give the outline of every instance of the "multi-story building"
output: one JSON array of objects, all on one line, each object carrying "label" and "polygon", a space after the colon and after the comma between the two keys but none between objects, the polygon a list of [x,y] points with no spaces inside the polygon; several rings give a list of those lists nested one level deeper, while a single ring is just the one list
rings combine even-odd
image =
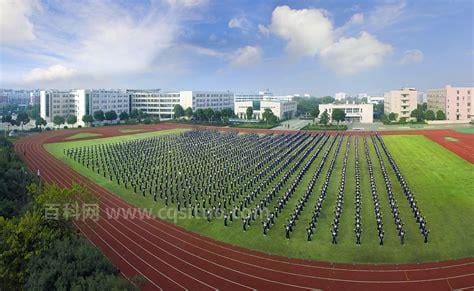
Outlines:
[{"label": "multi-story building", "polygon": [[427,101],[428,109],[434,111],[435,113],[440,110],[444,112],[447,120],[453,121],[462,120],[471,120],[474,116],[472,112],[473,93],[474,87],[453,87],[448,85],[443,88],[437,89],[429,89],[427,92]]},{"label": "multi-story building", "polygon": [[270,109],[273,113],[276,116],[280,119],[288,119],[293,117],[296,113],[297,103],[293,101],[281,100],[264,100],[260,101],[245,101],[235,102],[235,113],[239,118],[244,119],[246,118],[247,107],[252,107],[253,111],[253,119],[262,119],[262,115],[265,109]]},{"label": "multi-story building", "polygon": [[322,113],[327,110],[330,120],[332,120],[332,113],[334,109],[339,109],[343,110],[346,114],[345,120],[348,122],[373,123],[373,104],[358,104],[352,103],[340,104],[336,104],[320,104],[319,107],[320,114],[319,117],[320,118]]},{"label": "multi-story building", "polygon": [[180,104],[180,92],[163,92],[158,89],[154,90],[127,90],[130,97],[130,108],[140,110],[148,114],[157,116],[161,119],[170,119],[174,117],[174,106]]},{"label": "multi-story building", "polygon": [[397,115],[397,118],[410,118],[411,112],[417,108],[417,90],[414,88],[402,88],[399,90],[392,90],[384,93],[384,113],[387,115],[393,112]]},{"label": "multi-story building", "polygon": [[76,115],[77,110],[76,105],[76,95],[74,91],[68,90],[41,90],[40,93],[40,116],[48,122],[48,123],[53,122],[54,116],[60,116],[65,117],[71,114]]},{"label": "multi-story building", "polygon": [[260,101],[273,96],[273,95],[274,94],[267,89],[266,90],[260,91],[257,93],[235,93],[234,96],[234,102],[251,101]]},{"label": "multi-story building", "polygon": [[180,91],[179,94],[180,100],[179,104],[185,109],[189,107],[193,109],[193,110],[210,108],[214,110],[221,110],[227,108],[234,109],[234,93],[227,91]]},{"label": "multi-story building", "polygon": [[22,106],[26,106],[29,104],[30,96],[30,91],[28,90],[3,89],[0,89],[0,104],[12,104]]},{"label": "multi-story building", "polygon": [[33,90],[29,92],[29,105],[35,106],[33,105],[39,105],[40,103],[40,90]]},{"label": "multi-story building", "polygon": [[347,98],[347,94],[343,92],[337,92],[339,93],[335,93],[334,98],[337,101],[342,101],[346,99]]},{"label": "multi-story building", "polygon": [[54,90],[42,90],[40,93],[40,115],[48,122],[53,122],[54,116],[60,115],[58,116],[66,117],[69,115],[75,115],[79,124],[84,125],[82,119],[84,115],[93,115],[94,112],[101,110],[105,112],[114,110],[117,114],[117,115],[123,112],[129,112],[129,98],[125,90],[115,89],[79,89],[77,90],[68,90],[64,91]]}]

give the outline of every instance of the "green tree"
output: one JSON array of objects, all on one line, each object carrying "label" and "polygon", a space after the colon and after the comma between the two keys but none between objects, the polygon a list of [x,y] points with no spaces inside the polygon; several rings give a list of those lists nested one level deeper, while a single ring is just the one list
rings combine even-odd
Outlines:
[{"label": "green tree", "polygon": [[77,117],[74,115],[68,115],[66,119],[67,124],[73,125],[74,124],[77,122]]},{"label": "green tree", "polygon": [[40,117],[40,105],[38,104],[36,105],[28,105],[25,109],[24,111],[27,113],[30,118],[30,119],[35,120],[39,117]]},{"label": "green tree", "polygon": [[246,117],[248,120],[252,119],[253,115],[253,107],[249,106],[246,110]]},{"label": "green tree", "polygon": [[320,124],[327,125],[329,121],[329,115],[326,109],[321,115],[319,122]]},{"label": "green tree", "polygon": [[130,112],[129,117],[132,119],[138,119],[140,112],[138,109],[134,109]]},{"label": "green tree", "polygon": [[311,111],[310,113],[312,118],[314,119],[318,117],[320,112],[320,111],[318,107],[314,107]]},{"label": "green tree", "polygon": [[53,122],[55,125],[59,126],[65,123],[65,118],[63,116],[58,115],[54,116],[53,121]]},{"label": "green tree", "polygon": [[334,103],[335,99],[333,97],[329,96],[325,96],[320,98],[319,99],[319,103],[322,104],[327,104]]},{"label": "green tree", "polygon": [[209,123],[210,122],[213,120],[214,116],[214,110],[211,108],[206,108],[205,110],[204,108],[204,113],[205,117]]},{"label": "green tree", "polygon": [[92,115],[85,115],[82,117],[82,121],[87,125],[90,125],[93,121],[94,120]]},{"label": "green tree", "polygon": [[430,110],[427,110],[424,114],[424,118],[427,120],[435,120],[436,118],[434,111]]},{"label": "green tree", "polygon": [[125,121],[129,119],[129,114],[126,112],[124,111],[119,114],[119,118],[121,121]]},{"label": "green tree", "polygon": [[179,119],[184,116],[185,113],[183,108],[180,104],[176,104],[173,109],[174,117],[175,119]]},{"label": "green tree", "polygon": [[406,117],[402,117],[399,119],[399,123],[402,124],[406,124],[407,122],[407,118]]},{"label": "green tree", "polygon": [[105,119],[108,121],[115,121],[117,118],[117,114],[114,110],[110,110],[110,111],[105,112]]},{"label": "green tree", "polygon": [[28,270],[26,267],[32,257],[39,254],[51,244],[51,243],[64,235],[61,229],[57,229],[48,225],[50,221],[45,219],[44,215],[45,211],[39,209],[37,210],[29,211],[24,214],[18,219],[13,219],[7,220],[0,216],[0,285],[7,290],[20,290],[26,281]]},{"label": "green tree", "polygon": [[10,114],[6,114],[8,115],[3,115],[2,118],[2,122],[5,123],[11,123],[12,119],[12,115]]},{"label": "green tree", "polygon": [[196,110],[193,114],[196,120],[201,121],[205,120],[206,116],[203,109],[200,108]]},{"label": "green tree", "polygon": [[235,116],[234,111],[230,108],[225,108],[221,111],[222,117],[227,118],[231,118]]},{"label": "green tree", "polygon": [[389,121],[388,117],[384,114],[381,114],[380,117],[380,121],[382,121],[384,123],[390,122]]},{"label": "green tree", "polygon": [[344,111],[344,110],[335,108],[332,112],[332,120],[334,120],[338,123],[345,120],[346,115]]},{"label": "green tree", "polygon": [[94,120],[99,121],[101,122],[105,120],[105,116],[103,111],[102,110],[98,110],[93,113]]},{"label": "green tree", "polygon": [[446,116],[444,112],[442,110],[438,110],[436,113],[436,119],[439,120],[446,120]]},{"label": "green tree", "polygon": [[38,129],[38,127],[41,128],[42,126],[46,126],[47,124],[46,120],[41,117],[37,117],[35,121],[35,125]]},{"label": "green tree", "polygon": [[27,113],[25,112],[19,112],[16,119],[17,125],[21,125],[21,126],[23,130],[23,125],[29,123],[30,119]]},{"label": "green tree", "polygon": [[274,114],[271,109],[267,108],[265,108],[263,114],[262,112],[262,117],[264,121],[268,124],[273,124],[277,123],[278,119]]},{"label": "green tree", "polygon": [[410,117],[417,118],[415,119],[419,122],[422,121],[424,117],[423,112],[421,106],[415,109],[410,113]]},{"label": "green tree", "polygon": [[32,257],[28,265],[29,274],[26,283],[26,289],[31,290],[55,290],[59,289],[66,290],[134,290],[134,287],[124,279],[117,277],[118,272],[106,258],[101,253],[98,249],[94,247],[83,238],[72,235],[67,237],[54,241],[48,249],[41,253]]},{"label": "green tree", "polygon": [[391,121],[395,121],[397,118],[397,114],[393,112],[390,112],[388,116],[388,119]]},{"label": "green tree", "polygon": [[184,113],[184,114],[187,118],[191,118],[193,115],[193,111],[191,107],[187,107]]}]

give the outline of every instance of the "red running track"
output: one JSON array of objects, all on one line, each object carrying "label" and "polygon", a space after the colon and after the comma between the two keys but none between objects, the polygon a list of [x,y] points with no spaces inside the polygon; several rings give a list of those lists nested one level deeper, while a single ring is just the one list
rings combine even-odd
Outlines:
[{"label": "red running track", "polygon": [[[141,274],[146,280],[143,290],[220,289],[272,289],[277,290],[326,289],[339,290],[343,289],[360,290],[431,290],[474,289],[474,258],[431,263],[388,265],[346,264],[301,260],[269,255],[218,242],[191,232],[157,218],[147,219],[127,219],[121,216],[117,219],[107,219],[105,210],[109,208],[136,208],[110,192],[93,183],[50,155],[43,147],[44,143],[61,140],[66,136],[80,131],[75,130],[51,132],[27,137],[15,143],[15,149],[35,173],[38,168],[44,181],[67,187],[76,181],[85,185],[100,199],[100,220],[76,221],[76,227],[114,263],[126,278]],[[121,134],[116,127],[93,129],[103,134],[103,137]],[[173,128],[179,126],[172,124],[161,124],[145,127],[150,130]]]}]

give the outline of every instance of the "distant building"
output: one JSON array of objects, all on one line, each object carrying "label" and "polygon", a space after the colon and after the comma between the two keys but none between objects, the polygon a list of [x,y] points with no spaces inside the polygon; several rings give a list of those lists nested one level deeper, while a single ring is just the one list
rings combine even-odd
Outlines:
[{"label": "distant building", "polygon": [[9,104],[13,105],[26,106],[29,104],[30,98],[30,91],[28,90],[24,90],[4,89],[0,89],[0,104]]},{"label": "distant building", "polygon": [[357,95],[357,99],[359,99],[360,100],[364,98],[368,98],[369,97],[367,93],[360,93],[358,94]]},{"label": "distant building", "polygon": [[418,92],[417,101],[420,104],[427,102],[427,93],[423,92]]},{"label": "distant building", "polygon": [[180,105],[185,109],[189,107],[193,109],[193,110],[210,108],[214,110],[221,110],[227,108],[234,109],[234,93],[229,91],[180,91]]},{"label": "distant building", "polygon": [[372,104],[376,104],[383,103],[384,101],[384,97],[382,96],[368,96],[368,98],[367,102]]},{"label": "distant building", "polygon": [[235,93],[234,96],[234,102],[249,101],[260,101],[265,99],[266,98],[274,96],[272,95],[274,94],[267,89],[262,91],[249,93]]},{"label": "distant building", "polygon": [[417,90],[414,88],[403,88],[399,90],[393,90],[389,91],[384,94],[384,113],[387,115],[393,112],[393,113],[397,114],[397,118],[410,118],[411,112],[417,108]]},{"label": "distant building", "polygon": [[334,109],[342,109],[346,114],[346,122],[373,123],[373,104],[356,104],[352,103],[352,104],[347,103],[345,104],[320,104],[319,107],[320,114],[319,117],[320,118],[322,114],[326,109],[329,115],[331,121],[332,120],[331,116]]},{"label": "distant building", "polygon": [[115,89],[79,89],[77,90],[44,90],[40,91],[40,115],[48,122],[53,122],[55,116],[61,116],[66,118],[69,115],[75,115],[77,119],[78,124],[83,125],[84,123],[82,119],[84,115],[92,115],[97,111],[102,110],[104,113],[108,111],[115,111],[118,115],[122,112],[129,112],[129,98],[125,90]]},{"label": "distant building", "polygon": [[338,92],[340,93],[335,93],[334,98],[337,101],[342,101],[346,99],[347,98],[347,94],[343,92]]},{"label": "distant building", "polygon": [[180,103],[180,92],[163,92],[158,89],[154,89],[152,90],[127,90],[130,100],[130,110],[136,109],[151,115],[157,116],[161,119],[169,119],[174,118],[174,106]]},{"label": "distant building", "polygon": [[270,109],[273,113],[276,116],[280,119],[288,119],[293,117],[296,113],[296,109],[297,105],[295,101],[279,100],[264,100],[260,101],[247,101],[235,102],[235,106],[234,111],[238,118],[245,119],[246,117],[246,112],[248,107],[253,107],[253,119],[262,119],[262,115],[265,109]]},{"label": "distant building", "polygon": [[69,115],[76,115],[77,111],[76,106],[76,95],[74,91],[68,90],[41,90],[40,93],[40,116],[44,119],[49,123],[52,123],[55,116],[60,116],[65,117]]},{"label": "distant building", "polygon": [[162,119],[170,119],[174,118],[174,109],[175,105],[181,105],[185,110],[189,107],[193,110],[210,108],[214,110],[221,110],[227,108],[234,109],[234,93],[227,91],[181,91],[169,92],[157,90],[126,90],[129,92],[130,100],[130,106],[131,110],[136,109],[140,110],[146,113],[159,116]]},{"label": "distant building", "polygon": [[464,120],[468,121],[474,118],[472,111],[473,93],[474,87],[453,87],[448,85],[443,88],[437,89],[429,89],[427,92],[427,103],[428,109],[434,111],[435,113],[440,110],[444,112],[446,116],[446,119],[451,121]]},{"label": "distant building", "polygon": [[29,92],[29,105],[35,106],[33,105],[39,105],[40,103],[40,90],[34,90]]}]

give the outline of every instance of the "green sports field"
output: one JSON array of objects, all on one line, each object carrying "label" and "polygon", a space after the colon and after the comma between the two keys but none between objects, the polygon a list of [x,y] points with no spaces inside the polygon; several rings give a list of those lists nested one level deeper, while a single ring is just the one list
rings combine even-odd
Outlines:
[{"label": "green sports field", "polygon": [[[233,244],[270,253],[286,256],[337,262],[359,262],[384,263],[434,261],[474,256],[474,184],[474,166],[446,149],[422,136],[393,136],[383,136],[383,138],[401,170],[416,198],[430,230],[429,243],[424,244],[406,199],[385,155],[383,156],[407,235],[404,246],[400,244],[391,213],[381,171],[371,140],[368,138],[369,150],[374,169],[378,193],[384,220],[385,242],[383,246],[379,246],[371,194],[369,193],[368,168],[363,149],[362,138],[359,138],[359,149],[362,201],[362,245],[355,246],[354,227],[354,138],[351,139],[344,197],[344,205],[337,245],[332,245],[330,231],[342,164],[342,158],[346,145],[344,141],[332,175],[322,213],[312,241],[306,241],[306,228],[322,186],[335,145],[332,150],[305,209],[300,216],[299,221],[289,240],[285,239],[283,227],[310,181],[312,174],[321,160],[322,153],[315,160],[297,188],[295,193],[268,234],[264,237],[260,222],[254,223],[247,232],[243,232],[240,218],[225,228],[221,219],[209,223],[204,219],[182,218],[175,221],[178,225],[210,237]],[[152,132],[95,140],[74,141],[44,145],[48,151],[80,173],[138,207],[153,209],[155,214],[165,207],[163,201],[154,202],[152,198],[137,195],[66,157],[63,153],[64,149],[101,143],[112,143],[120,141],[137,139],[166,134],[175,134],[183,130],[167,130],[169,131]],[[289,180],[296,176],[297,170]],[[323,149],[329,147],[329,141]],[[282,188],[286,189],[290,182]]]}]

